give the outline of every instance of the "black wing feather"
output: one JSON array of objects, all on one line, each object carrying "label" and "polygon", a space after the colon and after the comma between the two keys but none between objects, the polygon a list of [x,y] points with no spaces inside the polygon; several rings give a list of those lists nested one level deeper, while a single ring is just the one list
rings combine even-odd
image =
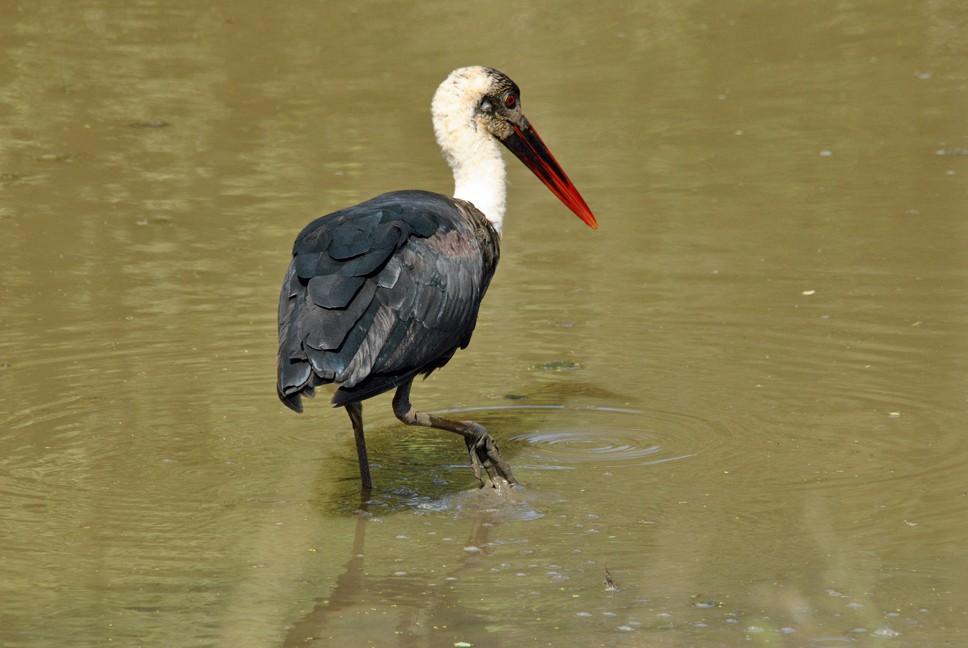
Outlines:
[{"label": "black wing feather", "polygon": [[342,406],[384,392],[422,373],[426,374],[444,365],[458,348],[467,346],[476,323],[479,304],[495,270],[498,236],[482,214],[470,204],[428,192],[393,192],[311,222],[296,239],[292,260],[280,295],[279,320],[278,394],[285,404],[301,412],[301,395],[311,396],[316,386],[334,382],[340,386],[332,402]]}]

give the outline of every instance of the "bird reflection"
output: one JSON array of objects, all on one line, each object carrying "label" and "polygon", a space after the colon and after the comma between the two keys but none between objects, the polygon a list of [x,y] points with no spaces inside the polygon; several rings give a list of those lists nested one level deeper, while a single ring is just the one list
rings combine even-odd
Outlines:
[{"label": "bird reflection", "polygon": [[497,638],[489,635],[488,626],[496,621],[480,611],[461,602],[460,595],[450,584],[470,571],[483,567],[496,531],[498,513],[490,510],[466,514],[475,516],[464,547],[476,547],[479,551],[463,551],[459,563],[432,583],[426,575],[373,576],[367,573],[365,567],[365,537],[370,518],[363,501],[357,520],[351,554],[330,595],[318,601],[313,609],[290,629],[284,643],[286,647],[376,645],[383,646],[472,645],[477,648],[502,645]]}]

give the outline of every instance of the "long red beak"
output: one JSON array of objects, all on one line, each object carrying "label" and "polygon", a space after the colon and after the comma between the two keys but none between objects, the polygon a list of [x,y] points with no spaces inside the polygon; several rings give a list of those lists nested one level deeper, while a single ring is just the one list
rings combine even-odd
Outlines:
[{"label": "long red beak", "polygon": [[528,126],[522,129],[511,121],[514,133],[501,142],[517,157],[569,208],[584,222],[592,228],[597,230],[597,221],[577,189],[570,180],[532,126]]}]

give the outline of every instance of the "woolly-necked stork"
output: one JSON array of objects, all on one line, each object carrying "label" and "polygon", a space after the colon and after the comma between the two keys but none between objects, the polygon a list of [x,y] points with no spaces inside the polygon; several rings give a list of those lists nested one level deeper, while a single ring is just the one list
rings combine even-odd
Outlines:
[{"label": "woolly-necked stork", "polygon": [[498,70],[476,66],[457,69],[438,87],[432,102],[433,125],[438,142],[455,178],[454,197],[414,190],[391,192],[311,221],[294,240],[293,257],[282,286],[279,305],[278,395],[285,405],[301,413],[301,396],[313,396],[317,386],[334,383],[338,386],[331,403],[346,408],[354,430],[363,490],[372,489],[362,421],[362,401],[395,388],[393,411],[401,422],[452,431],[464,437],[474,472],[483,485],[498,487],[517,483],[490,435],[477,422],[453,420],[415,410],[409,401],[413,378],[444,366],[458,349],[466,348],[474,331],[480,305],[496,267],[506,200],[506,173],[498,142],[510,150],[582,221],[597,229],[595,217],[521,110],[519,89],[514,82]]}]

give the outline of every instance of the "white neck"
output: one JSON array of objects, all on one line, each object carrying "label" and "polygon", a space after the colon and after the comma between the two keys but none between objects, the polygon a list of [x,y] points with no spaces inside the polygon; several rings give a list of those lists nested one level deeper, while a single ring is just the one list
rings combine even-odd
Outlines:
[{"label": "white neck", "polygon": [[470,202],[486,216],[500,235],[506,208],[506,175],[504,163],[496,141],[491,138],[490,142],[493,155],[477,157],[466,161],[451,164],[455,182],[454,197]]},{"label": "white neck", "polygon": [[480,68],[456,69],[439,87],[432,102],[433,123],[437,140],[453,172],[455,184],[454,197],[470,202],[483,213],[500,235],[506,208],[506,173],[499,143],[475,118],[478,103],[490,81]]}]

